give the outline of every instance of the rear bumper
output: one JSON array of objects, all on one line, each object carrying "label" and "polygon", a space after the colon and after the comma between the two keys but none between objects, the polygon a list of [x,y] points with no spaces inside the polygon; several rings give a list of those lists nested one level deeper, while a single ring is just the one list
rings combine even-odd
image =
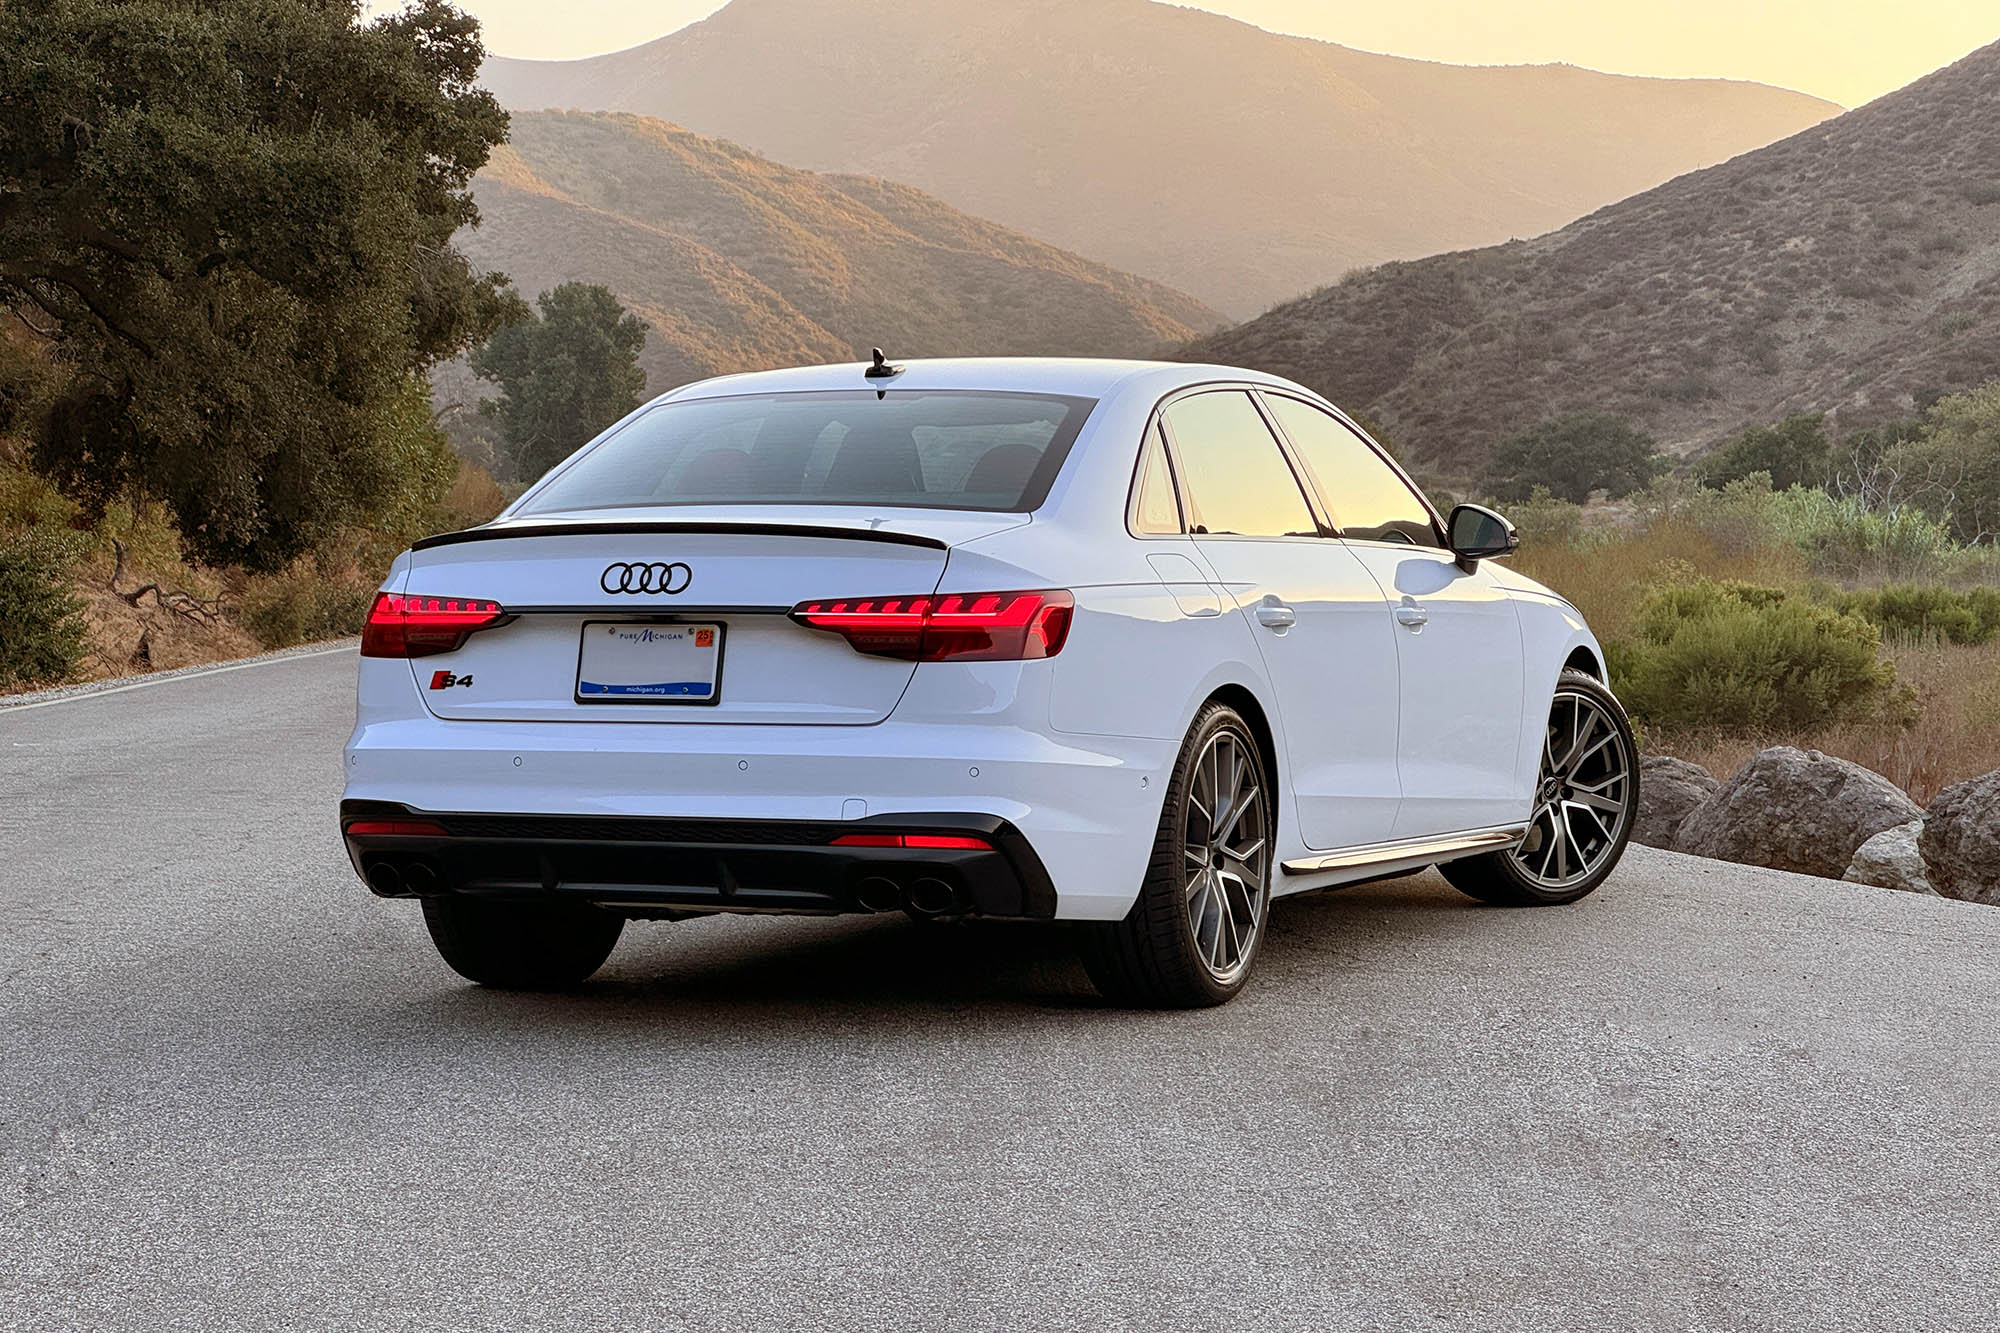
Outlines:
[{"label": "rear bumper", "polygon": [[[717,911],[828,914],[909,909],[922,913],[1048,920],[1056,915],[1057,896],[1047,871],[1022,832],[998,816],[955,813],[894,815],[848,821],[734,820],[435,812],[389,802],[346,799],[339,810],[344,840],[355,870],[379,896],[420,898],[458,894],[513,897],[561,896],[643,916]],[[899,834],[959,835],[988,843],[983,849],[836,845],[836,839]],[[421,831],[360,835],[348,831],[358,821],[408,823]]]}]

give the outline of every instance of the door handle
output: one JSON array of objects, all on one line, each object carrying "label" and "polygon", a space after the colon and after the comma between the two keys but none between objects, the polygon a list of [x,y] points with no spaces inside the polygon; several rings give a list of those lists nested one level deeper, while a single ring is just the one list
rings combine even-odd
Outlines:
[{"label": "door handle", "polygon": [[1395,618],[1402,625],[1413,630],[1421,629],[1428,621],[1428,613],[1420,606],[1412,604],[1404,604],[1395,608]]},{"label": "door handle", "polygon": [[1256,607],[1255,616],[1259,623],[1269,629],[1280,630],[1292,627],[1296,622],[1296,615],[1292,608],[1276,601],[1268,601]]}]

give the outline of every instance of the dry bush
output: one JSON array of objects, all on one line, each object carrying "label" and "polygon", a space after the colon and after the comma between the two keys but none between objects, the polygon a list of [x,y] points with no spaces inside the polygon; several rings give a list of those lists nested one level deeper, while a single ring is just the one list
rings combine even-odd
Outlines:
[{"label": "dry bush", "polygon": [[1605,538],[1586,537],[1570,545],[1525,545],[1513,562],[1520,571],[1560,592],[1578,607],[1601,640],[1624,639],[1634,632],[1640,592],[1650,584],[1672,577],[1698,577],[1782,586],[1799,583],[1805,576],[1804,558],[1795,551],[1760,549],[1728,550],[1690,522],[1675,518],[1654,522],[1642,530]]},{"label": "dry bush", "polygon": [[1724,780],[1760,749],[1781,744],[1817,749],[1883,774],[1925,805],[1945,786],[2000,769],[2000,642],[1972,647],[1936,643],[1895,647],[1889,652],[1902,684],[1913,691],[1919,718],[1915,725],[1857,724],[1784,735],[1648,734],[1648,749],[1697,762]]}]

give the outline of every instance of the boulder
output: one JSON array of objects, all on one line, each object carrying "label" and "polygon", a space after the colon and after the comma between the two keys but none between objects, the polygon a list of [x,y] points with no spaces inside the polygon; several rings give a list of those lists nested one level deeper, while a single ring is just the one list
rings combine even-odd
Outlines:
[{"label": "boulder", "polygon": [[1945,788],[1931,806],[1919,844],[1933,888],[1943,896],[2000,906],[2000,770]]},{"label": "boulder", "polygon": [[1689,814],[1712,797],[1721,785],[1703,766],[1672,757],[1647,755],[1640,760],[1639,804],[1632,835],[1633,840],[1647,846],[1671,850],[1676,848],[1679,830]]},{"label": "boulder", "polygon": [[1855,764],[1817,752],[1787,746],[1762,750],[1681,824],[1678,850],[1701,856],[1831,878],[1842,877],[1859,847],[1880,832],[1923,818],[1924,810],[1888,780]]},{"label": "boulder", "polygon": [[1925,821],[1916,820],[1876,834],[1858,848],[1843,877],[1847,881],[1914,893],[1931,894],[1935,892],[1929,882],[1926,864],[1917,845]]}]

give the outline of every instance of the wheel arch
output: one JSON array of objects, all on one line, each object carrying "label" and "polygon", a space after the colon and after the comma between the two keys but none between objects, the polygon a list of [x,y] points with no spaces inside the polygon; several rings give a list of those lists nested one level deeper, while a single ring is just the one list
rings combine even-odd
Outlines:
[{"label": "wheel arch", "polygon": [[1578,671],[1605,684],[1605,672],[1598,653],[1590,646],[1580,645],[1572,649],[1564,664],[1564,669]]},{"label": "wheel arch", "polygon": [[1221,703],[1234,709],[1249,725],[1260,748],[1274,813],[1283,809],[1281,803],[1285,789],[1281,777],[1281,768],[1274,727],[1261,702],[1250,688],[1239,683],[1230,683],[1213,690],[1203,702],[1202,708],[1211,703]]}]

